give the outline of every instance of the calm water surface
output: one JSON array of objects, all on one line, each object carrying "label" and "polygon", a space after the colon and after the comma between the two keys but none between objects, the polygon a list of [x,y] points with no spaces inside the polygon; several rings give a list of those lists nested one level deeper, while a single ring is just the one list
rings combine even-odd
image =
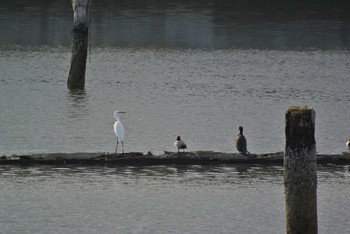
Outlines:
[{"label": "calm water surface", "polygon": [[[152,233],[285,233],[283,167],[215,166],[183,166],[179,167],[165,166],[137,167],[40,167],[14,167],[0,166],[0,191],[2,216],[0,223],[3,233]],[[346,196],[349,192],[350,175],[348,166],[329,167],[319,167],[318,178],[318,209],[319,233],[333,233],[344,234],[350,231],[348,224],[350,220],[347,208],[350,204]]]},{"label": "calm water surface", "polygon": [[[237,134],[239,125],[243,125],[248,142],[248,149],[254,153],[284,151],[284,112],[291,105],[309,105],[317,111],[316,128],[317,151],[321,153],[339,153],[345,151],[345,143],[350,135],[349,120],[350,28],[350,5],[345,1],[309,1],[269,1],[268,5],[257,1],[174,1],[94,1],[92,9],[91,44],[84,91],[70,92],[66,87],[70,58],[70,32],[72,20],[70,1],[2,0],[0,6],[0,155],[47,152],[114,152],[115,138],[112,128],[114,122],[113,113],[116,109],[128,112],[121,117],[126,129],[125,151],[158,152],[174,150],[173,141],[180,134],[191,150],[208,150],[234,152],[233,136]],[[285,233],[283,177],[283,167],[207,166],[167,167],[14,167],[0,166],[0,233]],[[349,167],[319,167],[318,204],[319,233],[349,233]]]},{"label": "calm water surface", "polygon": [[3,73],[0,78],[1,108],[0,119],[1,123],[0,152],[7,155],[15,153],[42,152],[113,151],[115,147],[115,138],[112,127],[114,122],[113,111],[117,109],[128,112],[121,117],[126,129],[125,151],[135,151],[159,153],[165,150],[174,150],[173,142],[177,135],[181,135],[191,150],[211,150],[229,152],[236,151],[233,142],[233,136],[237,134],[239,125],[244,126],[249,150],[256,153],[283,151],[285,142],[284,135],[284,114],[287,107],[295,105],[307,105],[313,107],[317,112],[316,127],[317,150],[322,153],[339,153],[345,151],[345,143],[349,136],[350,129],[346,125],[350,111],[349,105],[350,97],[349,88],[350,60],[349,51],[344,50],[310,51],[230,50],[176,49],[96,48],[92,50],[91,61],[88,65],[85,92],[70,93],[66,88],[67,69],[69,65],[69,48],[21,47],[17,49],[0,50],[0,68]]},{"label": "calm water surface", "polygon": [[349,101],[350,47],[349,32],[350,18],[347,10],[350,6],[342,1],[324,1],[316,5],[312,3],[281,1],[273,1],[269,4],[262,4],[258,1],[208,1],[204,4],[194,1],[130,1],[126,3],[106,1],[94,2],[91,11],[91,48],[87,68],[86,91],[73,93],[65,89],[69,69],[72,11],[69,2],[54,1],[4,0],[0,5],[0,24],[4,32],[0,36],[0,132],[0,154],[13,154],[41,152],[114,151],[115,138],[112,130],[114,109],[128,111],[122,118],[127,131],[125,145],[126,151],[159,152],[172,149],[175,137],[180,134],[191,150],[213,150],[229,152],[235,151],[232,137],[237,134],[239,125],[244,126],[249,150],[254,153],[284,151],[284,112],[289,106],[300,105],[313,107],[317,114],[316,126],[317,150],[322,153],[339,153],[346,150],[345,146],[350,130],[346,125],[350,111]]}]

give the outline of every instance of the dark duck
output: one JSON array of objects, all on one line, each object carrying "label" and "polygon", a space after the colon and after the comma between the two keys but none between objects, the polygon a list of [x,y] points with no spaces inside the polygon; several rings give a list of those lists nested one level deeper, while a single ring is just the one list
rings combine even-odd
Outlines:
[{"label": "dark duck", "polygon": [[239,126],[239,131],[241,132],[237,135],[235,141],[236,139],[236,147],[240,154],[249,154],[249,151],[247,149],[247,142],[245,136],[243,134],[243,127],[241,126]]}]

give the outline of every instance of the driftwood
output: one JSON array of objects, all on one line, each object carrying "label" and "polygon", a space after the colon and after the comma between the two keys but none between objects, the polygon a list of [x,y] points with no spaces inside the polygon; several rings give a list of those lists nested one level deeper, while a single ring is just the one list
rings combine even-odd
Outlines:
[{"label": "driftwood", "polygon": [[[234,165],[235,164],[260,164],[283,165],[284,152],[260,154],[249,154],[245,155],[234,153],[230,153],[207,151],[196,151],[194,152],[164,152],[164,154],[158,155],[154,155],[149,152],[145,154],[138,152],[133,152],[122,154],[100,153],[61,153],[39,154],[20,155],[4,156],[0,157],[0,165],[7,165],[11,164],[16,165],[57,164],[67,164],[106,165],[168,165],[172,164],[177,165],[197,165],[220,164]],[[317,164],[350,164],[350,153],[344,153],[340,154],[325,154],[317,155]]]}]

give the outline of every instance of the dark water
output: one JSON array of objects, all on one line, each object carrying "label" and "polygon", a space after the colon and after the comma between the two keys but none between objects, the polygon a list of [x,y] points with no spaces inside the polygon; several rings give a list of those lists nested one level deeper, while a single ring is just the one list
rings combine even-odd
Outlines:
[{"label": "dark water", "polygon": [[[350,3],[344,0],[302,1],[271,0],[267,1],[253,0],[248,1],[240,0],[230,1],[224,0],[192,1],[175,0],[161,1],[111,1],[105,0],[103,1],[92,1],[91,14],[91,37],[93,46],[133,46],[211,48],[303,49],[308,48],[337,49],[348,49],[350,45],[350,17],[348,13],[350,9]],[[72,22],[72,11],[70,1],[57,1],[3,0],[0,5],[0,26],[2,30],[0,37],[2,44],[61,45],[70,46],[70,30]]]},{"label": "dark water", "polygon": [[[70,58],[70,31],[73,18],[70,1],[14,1],[2,0],[0,6],[0,155],[45,152],[113,152],[115,145],[113,110],[128,111],[121,117],[126,129],[125,148],[127,152],[134,151],[160,153],[164,150],[174,150],[173,141],[180,134],[191,150],[208,150],[236,152],[233,141],[239,125],[244,125],[249,150],[254,153],[284,151],[284,111],[291,105],[312,106],[316,112],[316,132],[317,150],[321,153],[339,153],[346,150],[345,143],[349,137],[350,96],[349,1],[93,1],[91,12],[91,49],[87,66],[86,90],[78,92],[69,92],[66,87]],[[0,166],[0,233],[285,233],[283,177],[283,167],[208,166],[102,167],[14,167]],[[318,168],[318,205],[319,233],[349,233],[349,170],[348,166],[328,166]]]}]

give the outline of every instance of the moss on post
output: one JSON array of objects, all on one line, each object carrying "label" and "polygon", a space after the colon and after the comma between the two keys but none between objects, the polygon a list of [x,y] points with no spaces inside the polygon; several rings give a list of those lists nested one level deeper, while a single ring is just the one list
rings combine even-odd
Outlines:
[{"label": "moss on post", "polygon": [[286,125],[285,129],[286,139],[286,144],[284,160],[284,167],[285,171],[284,178],[285,189],[286,209],[286,229],[288,234],[317,234],[318,230],[317,223],[317,196],[316,192],[317,186],[316,148],[315,133],[315,111],[307,107],[290,107],[286,113]]},{"label": "moss on post", "polygon": [[74,13],[74,18],[72,30],[72,51],[71,64],[68,78],[67,85],[69,89],[84,89],[85,85],[85,79],[86,63],[88,43],[89,25],[88,20],[89,18],[90,0],[72,0],[72,5]]}]

